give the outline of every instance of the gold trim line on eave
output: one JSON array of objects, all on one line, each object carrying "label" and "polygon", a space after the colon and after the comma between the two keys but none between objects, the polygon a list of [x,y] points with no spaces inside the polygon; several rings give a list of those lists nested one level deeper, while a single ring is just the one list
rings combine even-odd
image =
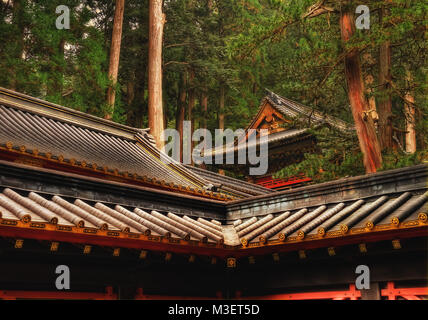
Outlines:
[{"label": "gold trim line on eave", "polygon": [[[119,177],[130,180],[144,183],[151,186],[160,187],[160,186],[168,191],[179,191],[190,195],[218,200],[227,200],[227,198],[221,198],[226,196],[220,193],[208,192],[204,192],[206,190],[198,189],[203,193],[201,194],[196,191],[187,190],[185,186],[179,184],[176,188],[174,183],[170,182],[166,185],[163,185],[160,181],[155,178],[151,178],[143,177],[135,173],[134,174],[120,171],[116,168],[111,168],[103,167],[103,170],[98,170],[98,168],[94,168],[95,163],[90,165],[84,160],[77,160],[81,163],[78,165],[76,159],[72,159],[73,163],[68,159],[71,162],[59,161],[60,156],[50,154],[52,153],[45,153],[45,156],[41,156],[37,150],[37,155],[28,152],[31,151],[24,146],[20,146],[20,151],[13,149],[14,146],[18,146],[10,142],[6,142],[6,146],[0,146],[0,150],[4,150],[8,152],[13,152],[14,154],[27,156],[33,159],[39,159],[73,167],[77,167],[99,173],[102,173],[114,177]],[[58,160],[54,159],[51,157],[56,156]],[[107,170],[113,170],[113,173]],[[149,178],[153,181],[148,181]]]}]

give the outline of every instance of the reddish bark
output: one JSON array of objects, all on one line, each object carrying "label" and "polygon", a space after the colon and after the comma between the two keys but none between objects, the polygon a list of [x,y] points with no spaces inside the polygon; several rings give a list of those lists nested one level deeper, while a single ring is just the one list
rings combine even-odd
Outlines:
[{"label": "reddish bark", "polygon": [[108,75],[111,82],[111,86],[109,86],[107,94],[107,102],[109,106],[109,110],[105,117],[107,119],[111,119],[113,115],[114,111],[115,99],[116,92],[115,87],[117,83],[120,55],[122,34],[123,22],[125,0],[116,0],[116,4],[112,37],[110,53],[109,71]]},{"label": "reddish bark", "polygon": [[149,0],[149,42],[148,91],[149,93],[148,112],[150,132],[156,140],[156,144],[158,148],[162,148],[164,144],[162,137],[164,129],[163,101],[162,96],[162,52],[163,30],[165,20],[165,16],[162,10],[163,0]]},{"label": "reddish bark", "polygon": [[[367,173],[375,172],[382,165],[382,158],[373,120],[368,109],[368,105],[364,97],[364,85],[362,79],[360,60],[360,54],[358,49],[352,49],[345,57],[345,75],[348,87],[348,93],[358,138],[363,157],[364,165]],[[355,32],[355,21],[352,13],[349,9],[345,9],[341,13],[340,23],[342,40],[346,44]]]}]

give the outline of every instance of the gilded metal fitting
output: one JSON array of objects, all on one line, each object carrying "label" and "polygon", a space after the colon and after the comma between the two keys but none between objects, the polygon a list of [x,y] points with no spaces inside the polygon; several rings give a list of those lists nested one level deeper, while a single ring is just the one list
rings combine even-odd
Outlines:
[{"label": "gilded metal fitting", "polygon": [[421,223],[422,222],[426,223],[428,219],[427,218],[427,214],[425,213],[419,213],[418,215],[418,219]]},{"label": "gilded metal fitting", "polygon": [[391,224],[394,226],[398,226],[400,222],[398,218],[397,217],[393,217],[391,220]]}]

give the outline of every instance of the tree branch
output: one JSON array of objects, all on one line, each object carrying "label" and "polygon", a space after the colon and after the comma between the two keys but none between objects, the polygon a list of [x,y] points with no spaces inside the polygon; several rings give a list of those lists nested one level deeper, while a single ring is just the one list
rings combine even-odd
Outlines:
[{"label": "tree branch", "polygon": [[182,46],[186,46],[190,44],[190,42],[185,42],[187,43],[181,43],[166,45],[164,46],[165,50],[166,48],[177,47]]},{"label": "tree branch", "polygon": [[73,93],[74,91],[74,89],[72,88],[68,90],[67,91],[62,93],[62,97],[66,97]]},{"label": "tree branch", "polygon": [[308,18],[312,18],[328,13],[337,12],[336,10],[330,7],[328,7],[324,6],[324,4],[325,0],[323,0],[315,4],[308,8],[307,12],[304,14],[302,16],[303,19]]},{"label": "tree branch", "polygon": [[[326,75],[320,83],[319,81],[318,87],[322,86],[334,70],[339,63],[346,57],[346,55],[354,49],[350,49],[352,50],[348,50],[341,54],[333,65],[333,66],[330,67],[329,70]],[[360,48],[360,52],[364,50],[364,49],[368,47],[368,45],[365,45],[361,50]]]},{"label": "tree branch", "polygon": [[390,84],[391,87],[397,94],[406,104],[411,105],[419,109],[419,108],[415,103],[409,100],[403,96],[402,95],[400,91],[392,80],[386,80],[386,82]]},{"label": "tree branch", "polygon": [[190,64],[186,62],[174,61],[170,61],[164,64],[164,67],[168,66],[166,65],[174,64],[184,65],[188,65]]}]

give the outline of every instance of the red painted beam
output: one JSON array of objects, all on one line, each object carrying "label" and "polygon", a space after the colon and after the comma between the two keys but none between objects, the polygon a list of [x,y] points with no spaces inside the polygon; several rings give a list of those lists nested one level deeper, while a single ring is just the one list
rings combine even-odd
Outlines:
[{"label": "red painted beam", "polygon": [[396,300],[396,297],[400,296],[408,300],[421,300],[418,296],[428,296],[428,287],[424,287],[402,288],[395,288],[394,283],[395,282],[388,282],[387,287],[386,289],[382,289],[381,291],[381,295],[384,296],[388,297],[389,300]]},{"label": "red painted beam", "polygon": [[70,300],[117,300],[117,295],[113,293],[111,288],[109,286],[106,293],[98,293],[78,292],[56,291],[26,291],[6,290],[0,291],[0,299],[8,300],[25,299],[37,299]]},{"label": "red painted beam", "polygon": [[343,300],[348,299],[352,300],[356,300],[361,297],[361,292],[355,289],[355,285],[351,284],[348,291],[334,291],[314,292],[296,293],[284,294],[268,295],[264,296],[248,297],[240,298],[246,300],[317,300],[324,299]]}]

